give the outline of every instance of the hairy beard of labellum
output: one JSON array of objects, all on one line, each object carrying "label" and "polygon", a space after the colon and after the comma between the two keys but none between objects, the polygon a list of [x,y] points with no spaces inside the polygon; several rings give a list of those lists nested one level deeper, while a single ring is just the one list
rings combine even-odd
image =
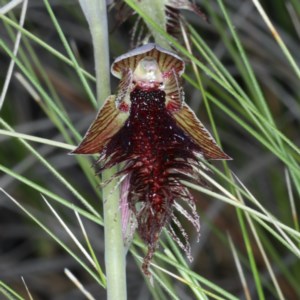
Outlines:
[{"label": "hairy beard of labellum", "polygon": [[[174,207],[178,205],[177,200],[185,200],[193,211],[188,217],[197,228],[200,224],[195,211],[193,199],[186,187],[183,186],[180,180],[197,176],[192,166],[198,165],[197,153],[201,153],[201,150],[183,130],[179,128],[171,114],[166,108],[165,99],[165,92],[159,89],[142,89],[137,87],[130,94],[131,105],[129,117],[122,128],[112,137],[101,156],[101,170],[123,162],[123,168],[118,174],[130,174],[130,179],[128,195],[128,207],[135,215],[137,222],[137,229],[140,236],[148,246],[148,253],[144,260],[143,269],[145,274],[149,274],[149,264],[155,250],[159,236],[164,226],[168,226],[173,219],[183,235],[186,235],[174,214]],[[171,228],[171,233],[174,238],[174,232]]]}]

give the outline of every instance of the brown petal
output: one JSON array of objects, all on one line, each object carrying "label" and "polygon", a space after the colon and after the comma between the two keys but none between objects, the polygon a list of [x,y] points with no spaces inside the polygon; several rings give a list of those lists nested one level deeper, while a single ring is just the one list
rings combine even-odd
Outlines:
[{"label": "brown petal", "polygon": [[169,71],[173,69],[180,75],[184,72],[185,66],[184,62],[178,55],[163,48],[153,43],[149,43],[126,53],[116,58],[111,67],[112,74],[118,78],[122,78],[124,70],[130,70],[134,71],[138,64],[140,60],[147,56],[155,58],[158,64],[160,69],[163,73]]},{"label": "brown petal", "polygon": [[116,107],[115,96],[111,94],[106,100],[103,106],[100,110],[96,118],[88,130],[82,141],[76,149],[71,153],[76,154],[90,154],[101,153],[105,146],[109,141],[120,129],[123,126],[129,115],[129,112],[125,112],[120,110]]},{"label": "brown petal", "polygon": [[178,126],[186,132],[201,149],[203,155],[205,159],[220,160],[230,160],[231,158],[226,154],[222,151],[213,138],[193,112],[186,103],[184,103],[182,109],[181,109],[173,114],[173,118],[174,117]]},{"label": "brown petal", "polygon": [[182,81],[181,77],[176,72],[173,68],[166,77],[166,73],[165,72],[164,89],[166,93],[166,107],[168,111],[173,112],[177,111],[178,110],[182,107],[183,103],[184,94],[181,83]]},{"label": "brown petal", "polygon": [[193,12],[197,14],[201,17],[206,21],[207,21],[207,16],[199,9],[197,5],[188,0],[168,0],[166,4],[166,5],[171,7],[175,9],[179,9],[188,10]]}]

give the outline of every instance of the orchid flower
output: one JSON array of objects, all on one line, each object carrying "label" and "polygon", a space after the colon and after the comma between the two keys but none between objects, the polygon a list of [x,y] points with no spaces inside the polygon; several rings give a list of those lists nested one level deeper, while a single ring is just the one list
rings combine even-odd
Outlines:
[{"label": "orchid flower", "polygon": [[[127,226],[136,227],[139,235],[149,248],[144,260],[142,268],[146,275],[150,275],[149,266],[157,245],[162,229],[166,227],[174,239],[185,251],[189,259],[191,258],[188,236],[175,213],[177,211],[189,220],[199,233],[200,227],[199,220],[194,200],[187,187],[182,184],[181,179],[201,183],[201,178],[197,170],[204,167],[200,160],[227,160],[231,158],[221,150],[212,137],[184,100],[184,92],[181,85],[181,79],[185,66],[184,62],[178,55],[151,43],[126,53],[115,60],[111,68],[112,74],[120,79],[117,95],[109,96],[80,144],[72,153],[79,154],[101,154],[98,160],[99,172],[116,165],[120,165],[121,169],[115,176],[123,177],[121,192],[121,204],[123,219],[123,230],[125,234]],[[184,243],[176,234],[176,226],[184,239]]]}]

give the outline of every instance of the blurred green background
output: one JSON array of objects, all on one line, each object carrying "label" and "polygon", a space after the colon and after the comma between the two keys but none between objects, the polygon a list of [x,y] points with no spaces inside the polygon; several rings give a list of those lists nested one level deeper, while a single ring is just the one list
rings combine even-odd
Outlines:
[{"label": "blurred green background", "polygon": [[[70,269],[97,299],[105,299],[105,290],[92,280],[73,258],[69,255],[2,193],[0,197],[0,279],[22,294],[27,294],[21,279],[22,275],[35,299],[83,299],[82,295],[63,273],[64,268]],[[300,85],[297,77],[253,5],[252,1],[225,0],[224,4],[230,16],[256,76],[278,129],[298,146],[300,141]],[[235,159],[228,164],[261,204],[285,224],[293,226],[284,165],[274,155],[233,120],[216,106],[211,105],[224,151]],[[192,241],[193,270],[241,299],[245,298],[232,256],[224,241],[228,232],[239,252],[247,257],[244,242],[235,209],[225,203],[194,192],[201,221],[201,241],[196,244],[196,238]],[[26,62],[40,84],[54,101],[58,98],[62,105],[61,109],[67,111],[71,122],[80,133],[84,133],[95,116],[95,110],[87,99],[88,98],[76,71],[30,39],[23,38],[18,57]],[[53,112],[47,114],[43,102],[32,97],[16,77],[20,70],[16,65],[1,113],[1,118],[18,132],[54,140],[67,142],[55,124]],[[243,69],[234,48],[224,41],[231,41],[230,34],[222,18],[217,1],[196,2],[207,14],[209,23],[190,12],[182,12],[185,17],[250,97],[252,92],[242,78]],[[35,182],[72,203],[81,205],[71,192],[60,182],[17,140],[0,134],[0,165]],[[77,1],[49,1],[54,12],[79,64],[90,73],[94,75],[94,62],[91,38],[86,20]],[[278,281],[286,299],[299,299],[300,260],[275,239],[259,228],[262,237]],[[70,239],[44,203],[40,193],[5,172],[0,172],[0,186],[40,219],[67,244],[74,248]],[[33,147],[71,183],[100,213],[102,209],[101,201],[92,189],[74,157],[68,155],[67,150],[31,142]],[[260,1],[295,60],[300,62],[300,15],[293,1]],[[30,32],[66,56],[65,50],[42,1],[30,0],[24,27]],[[117,56],[129,50],[135,15],[120,25],[116,12],[113,8],[109,13],[110,45],[111,62]],[[147,286],[132,256],[128,254],[127,263],[128,299],[152,299]],[[187,101],[207,127],[211,130],[208,117],[199,91],[186,81],[184,85]],[[103,266],[103,227],[85,219],[85,225],[100,262]],[[253,242],[253,253],[264,287],[266,299],[277,299],[270,284],[270,277],[257,246]],[[80,239],[81,232],[73,212],[58,204],[56,209]],[[1,19],[0,39],[12,49],[16,31]],[[4,50],[0,47],[0,87],[3,87],[10,59]],[[204,88],[221,99],[231,97],[211,82],[209,76],[203,75]],[[249,268],[245,266],[245,274],[252,299],[258,299],[255,283]],[[179,299],[195,299],[179,281],[174,283]],[[7,17],[19,19],[21,6],[17,6]],[[191,64],[187,61],[187,74],[194,78]],[[112,77],[112,92],[116,90],[118,81]],[[295,196],[296,209],[299,209],[299,197]],[[205,60],[195,50],[195,56],[201,61]],[[89,82],[95,93],[94,81]],[[1,6],[9,1],[0,1]],[[191,228],[191,237],[195,234]],[[292,192],[296,193],[292,185]]]}]

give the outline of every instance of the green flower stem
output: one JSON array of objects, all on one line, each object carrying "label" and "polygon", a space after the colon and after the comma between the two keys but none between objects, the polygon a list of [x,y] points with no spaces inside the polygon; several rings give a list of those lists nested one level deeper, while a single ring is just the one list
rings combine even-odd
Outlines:
[{"label": "green flower stem", "polygon": [[[120,194],[117,181],[116,179],[109,182],[103,189],[104,230],[105,246],[105,261],[107,285],[107,300],[127,300],[126,283],[126,276],[125,253],[123,242],[121,222],[121,216],[119,207],[120,199]],[[106,1],[92,0],[79,0],[89,24],[93,41],[96,75],[97,101],[103,104],[105,100],[110,94],[110,75],[108,30],[107,21]],[[111,179],[118,169],[112,168],[103,172],[102,179],[104,182]]]},{"label": "green flower stem", "polygon": [[107,16],[106,1],[98,1],[94,0],[90,1],[84,0],[80,0],[80,4],[88,22],[92,38],[94,51],[95,69],[97,83],[96,84],[97,94],[97,98],[99,103],[103,104],[105,100],[111,93],[110,88],[110,72],[109,49],[108,27],[107,20]]},{"label": "green flower stem", "polygon": [[[126,283],[126,276],[125,253],[124,247],[121,227],[120,204],[120,197],[119,188],[117,188],[117,180],[113,180],[103,188],[104,223],[105,247],[105,260],[107,283],[107,299],[112,300],[116,299],[121,300],[127,300]],[[113,168],[112,170],[108,170],[103,173],[103,181],[111,179],[116,170]]]},{"label": "green flower stem", "polygon": [[[134,0],[135,4],[139,6],[142,11],[147,15],[151,16],[152,20],[157,24],[164,30],[166,31],[166,27],[167,21],[165,11],[165,1],[159,0],[145,0],[141,1],[137,0]],[[152,34],[154,38],[156,44],[157,44],[166,49],[170,49],[169,43],[168,42],[166,38],[149,23],[144,18],[144,20]]]}]

